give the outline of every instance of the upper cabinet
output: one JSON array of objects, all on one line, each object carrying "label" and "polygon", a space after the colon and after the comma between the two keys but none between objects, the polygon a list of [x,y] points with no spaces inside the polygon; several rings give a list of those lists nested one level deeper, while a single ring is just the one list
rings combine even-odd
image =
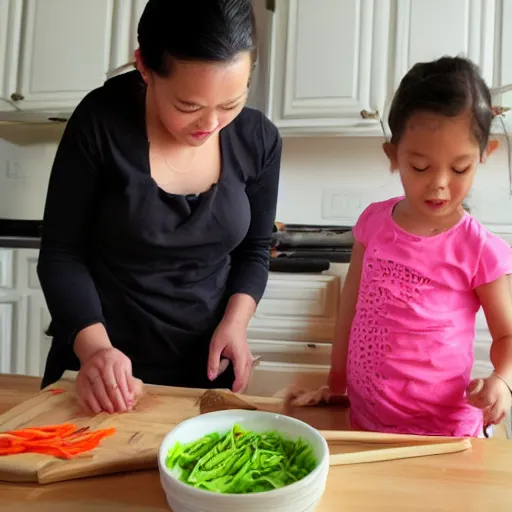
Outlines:
[{"label": "upper cabinet", "polygon": [[383,108],[387,86],[388,34],[390,20],[390,0],[280,0],[275,2],[276,9],[273,20],[270,65],[271,72],[269,106],[269,115],[283,132],[298,133],[308,132],[312,130],[342,132],[346,129],[364,131],[381,128],[375,116]]},{"label": "upper cabinet", "polygon": [[510,109],[501,119],[497,120],[495,124],[497,132],[501,132],[505,129],[512,134],[512,0],[498,0],[496,7],[496,39],[498,42],[496,55],[493,85],[498,88],[504,86],[509,86],[506,92],[495,95],[494,100],[495,104]]},{"label": "upper cabinet", "polygon": [[400,80],[415,63],[433,60],[442,56],[453,56],[462,55],[471,59],[479,66],[483,76],[489,85],[493,84],[495,10],[494,0],[427,0],[396,0],[395,35],[395,53],[393,89],[398,87]]},{"label": "upper cabinet", "polygon": [[1,91],[3,99],[19,110],[36,110],[40,109],[60,111],[72,109],[90,91],[103,83],[110,64],[110,59],[114,6],[114,0],[24,0],[0,0],[2,4],[1,12],[7,11],[10,19],[16,24],[7,32],[6,51],[10,58],[4,61],[4,86]]},{"label": "upper cabinet", "polygon": [[[512,82],[512,0],[279,0],[271,3],[275,4],[272,27],[272,39],[269,68],[271,77],[267,113],[285,135],[315,134],[382,135],[380,119],[386,124],[386,115],[394,92],[405,73],[417,62],[432,60],[445,55],[463,55],[470,58],[479,66],[486,81],[491,87]],[[503,99],[511,103],[512,93]]]},{"label": "upper cabinet", "polygon": [[[400,80],[415,62],[435,59],[440,56],[461,54],[469,57],[479,65],[488,84],[493,87],[512,83],[512,0],[253,0],[259,37],[260,59],[252,80],[249,104],[265,110],[284,135],[382,135],[391,98]],[[0,120],[67,118],[84,96],[132,61],[137,44],[137,24],[148,0],[0,0]],[[512,91],[494,98],[497,105],[512,107]],[[496,131],[503,131],[503,127],[496,123]]]},{"label": "upper cabinet", "polygon": [[21,33],[22,3],[18,0],[0,0],[0,111],[10,111],[17,110],[10,97],[16,91],[17,85],[16,81],[18,60],[19,44]]},{"label": "upper cabinet", "polygon": [[134,61],[134,52],[138,46],[137,37],[137,28],[140,17],[148,0],[116,0],[116,9],[114,17],[114,31],[116,36],[113,42],[113,46],[111,54],[110,71],[115,73],[118,68],[126,66]]}]

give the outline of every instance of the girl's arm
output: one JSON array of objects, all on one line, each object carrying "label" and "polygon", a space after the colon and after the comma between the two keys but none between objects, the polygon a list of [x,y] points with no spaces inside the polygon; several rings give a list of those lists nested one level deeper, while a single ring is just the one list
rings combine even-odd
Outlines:
[{"label": "girl's arm", "polygon": [[329,376],[329,387],[331,391],[336,394],[345,394],[346,390],[346,370],[348,347],[351,327],[355,313],[362,269],[365,248],[362,243],[355,241],[353,247],[349,269],[343,286],[339,304],[331,355],[331,368]]},{"label": "girl's arm", "polygon": [[511,276],[505,275],[492,282],[479,286],[476,291],[481,303],[493,341],[491,346],[490,357],[496,373],[506,381],[511,388],[512,386],[512,297]]}]

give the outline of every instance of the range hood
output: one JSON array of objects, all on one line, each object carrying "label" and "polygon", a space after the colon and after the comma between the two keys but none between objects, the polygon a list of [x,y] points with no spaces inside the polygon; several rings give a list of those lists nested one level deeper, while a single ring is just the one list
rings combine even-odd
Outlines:
[{"label": "range hood", "polygon": [[[62,105],[55,109],[47,108],[20,108],[16,105],[16,101],[4,100],[0,99],[0,125],[29,124],[47,125],[62,124],[67,122],[79,101],[75,98],[74,100],[71,99],[63,100]],[[105,77],[105,81],[115,76],[135,69],[134,63],[130,62],[120,66],[107,72]]]},{"label": "range hood", "polygon": [[47,109],[42,109],[25,110],[19,109],[12,103],[0,100],[0,125],[13,124],[53,124],[66,123],[75,107],[70,106],[67,108],[61,108],[53,110]]}]

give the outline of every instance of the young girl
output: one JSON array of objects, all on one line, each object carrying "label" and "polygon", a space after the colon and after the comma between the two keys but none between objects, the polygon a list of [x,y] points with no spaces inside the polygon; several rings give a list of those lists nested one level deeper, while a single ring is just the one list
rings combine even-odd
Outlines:
[{"label": "young girl", "polygon": [[[348,395],[352,426],[359,430],[445,436],[480,436],[484,426],[499,423],[512,406],[512,295],[507,276],[512,273],[512,248],[464,211],[462,204],[472,185],[477,168],[497,148],[497,143],[489,140],[492,114],[490,93],[476,67],[466,59],[444,57],[435,62],[416,64],[403,79],[393,101],[389,117],[392,139],[383,146],[393,169],[399,171],[405,196],[372,204],[362,213],[353,231],[355,240],[350,267],[343,290],[342,304],[334,341],[329,386],[331,395]],[[482,305],[492,337],[491,358],[495,371],[485,379],[470,383],[476,314]]]}]

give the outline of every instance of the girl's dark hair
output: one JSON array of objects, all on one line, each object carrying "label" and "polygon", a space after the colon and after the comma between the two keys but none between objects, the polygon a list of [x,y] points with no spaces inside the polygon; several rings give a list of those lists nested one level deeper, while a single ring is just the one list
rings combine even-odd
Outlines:
[{"label": "girl's dark hair", "polygon": [[142,60],[144,65],[161,76],[168,76],[172,60],[221,62],[229,62],[241,52],[251,52],[253,66],[257,59],[256,29],[251,0],[149,0],[139,21],[138,28],[138,41]]},{"label": "girl's dark hair", "polygon": [[485,149],[488,143],[493,118],[491,94],[476,65],[468,59],[460,57],[443,57],[434,61],[414,65],[402,80],[392,102],[388,120],[392,135],[391,142],[396,144],[400,140],[411,116],[418,112],[429,112],[451,117],[457,116],[465,112],[471,112],[473,134],[479,145],[482,153]]}]

